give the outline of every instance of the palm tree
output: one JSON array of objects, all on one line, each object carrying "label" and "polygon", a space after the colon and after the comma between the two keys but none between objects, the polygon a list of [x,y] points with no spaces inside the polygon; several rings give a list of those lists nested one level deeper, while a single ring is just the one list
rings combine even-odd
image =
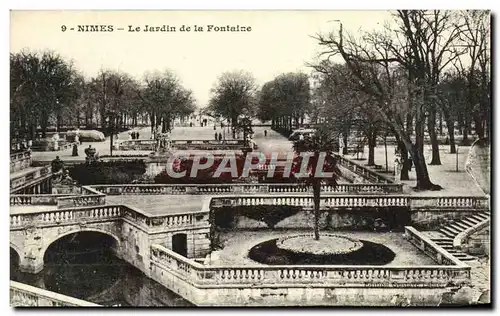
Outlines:
[{"label": "palm tree", "polygon": [[[312,186],[313,191],[314,213],[314,239],[319,241],[319,215],[321,188],[322,183],[328,184],[335,187],[341,174],[337,164],[336,158],[332,155],[334,150],[338,149],[338,143],[334,140],[339,139],[333,135],[332,129],[325,124],[318,127],[315,134],[309,137],[305,137],[294,142],[293,149],[298,155],[292,170],[294,177],[299,181]],[[305,175],[299,175],[303,159],[300,155],[306,152],[312,153],[307,164],[307,171]],[[330,177],[323,176],[317,171],[322,171],[325,173],[331,173]],[[321,169],[317,170],[319,163]]]}]

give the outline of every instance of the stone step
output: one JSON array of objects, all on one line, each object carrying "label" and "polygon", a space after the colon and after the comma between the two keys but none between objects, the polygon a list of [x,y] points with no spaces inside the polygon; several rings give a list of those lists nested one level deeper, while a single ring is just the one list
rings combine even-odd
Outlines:
[{"label": "stone step", "polygon": [[445,231],[451,233],[455,235],[459,234],[462,230],[459,230],[455,228],[448,226],[444,226],[446,227],[442,227],[440,231]]},{"label": "stone step", "polygon": [[477,220],[479,222],[481,222],[485,220],[487,218],[482,217],[479,215],[474,215],[470,217],[469,218]]},{"label": "stone step", "polygon": [[454,249],[453,245],[439,245],[438,243],[439,246],[451,253],[450,249],[451,250],[455,250]]},{"label": "stone step", "polygon": [[460,227],[462,226],[455,224],[457,223],[451,223],[453,224],[449,224],[448,227],[451,228],[452,228],[460,232],[464,231],[467,228]]},{"label": "stone step", "polygon": [[445,230],[444,229],[440,229],[439,232],[448,237],[453,238],[457,235],[453,233]]},{"label": "stone step", "polygon": [[467,218],[468,219],[465,219],[461,220],[461,222],[470,227],[474,226],[477,223],[473,221],[472,221]]},{"label": "stone step", "polygon": [[445,241],[435,241],[436,243],[437,244],[441,246],[442,245],[451,245],[453,244],[453,240],[447,240]]},{"label": "stone step", "polygon": [[490,216],[489,214],[484,212],[479,212],[481,213],[477,213],[475,216],[482,218],[484,220],[489,218]]},{"label": "stone step", "polygon": [[474,225],[482,221],[482,219],[479,219],[473,216],[469,216],[468,218],[467,216],[467,220],[474,223]]},{"label": "stone step", "polygon": [[464,223],[462,222],[464,221],[459,221],[455,222],[451,225],[455,225],[462,228],[464,230],[465,230],[471,227],[472,225],[473,224],[468,225]]},{"label": "stone step", "polygon": [[452,255],[461,261],[469,261],[476,260],[476,258],[467,254],[458,252],[460,253],[453,253]]}]

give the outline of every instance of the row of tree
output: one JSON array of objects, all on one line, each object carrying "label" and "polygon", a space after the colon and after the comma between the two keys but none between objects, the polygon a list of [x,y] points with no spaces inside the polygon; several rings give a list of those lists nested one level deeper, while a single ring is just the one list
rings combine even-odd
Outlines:
[{"label": "row of tree", "polygon": [[87,79],[70,62],[53,52],[37,53],[26,51],[10,55],[11,117],[11,134],[14,139],[35,139],[39,129],[44,138],[49,127],[55,126],[58,130],[62,127],[84,128],[124,128],[128,126],[137,126],[144,118],[151,123],[151,128],[161,124],[163,132],[170,129],[170,123],[175,117],[186,116],[195,111],[195,101],[190,90],[184,88],[177,77],[171,71],[147,73],[142,81],[136,80],[124,72],[109,70],[102,70],[94,77]]},{"label": "row of tree", "polygon": [[[341,22],[339,30],[328,34],[319,34],[315,37],[323,50],[318,61],[310,65],[314,70],[311,76],[301,73],[281,74],[258,89],[252,76],[246,72],[225,73],[216,83],[209,108],[214,115],[225,117],[236,126],[239,115],[254,115],[264,121],[271,121],[276,129],[288,132],[302,125],[306,116],[313,123],[327,126],[327,130],[334,131],[332,137],[343,135],[345,144],[353,133],[362,136],[369,148],[368,164],[374,165],[374,150],[378,137],[392,136],[396,141],[403,160],[402,180],[408,180],[408,169],[414,164],[417,176],[417,189],[440,189],[439,185],[434,185],[429,178],[424,155],[424,141],[427,136],[432,144],[432,164],[441,164],[437,131],[441,129],[443,120],[448,130],[447,135],[451,153],[455,153],[455,131],[457,127],[463,136],[463,142],[467,143],[469,133],[472,127],[479,138],[486,137],[491,129],[490,24],[490,15],[488,11],[401,10],[394,13],[392,24],[388,24],[383,31],[364,32],[359,38],[343,31]],[[331,63],[332,56],[340,56],[344,63]]]},{"label": "row of tree", "polygon": [[[331,108],[325,112],[341,117],[346,104],[334,101],[338,94],[344,94],[343,90],[355,91],[356,96],[349,106],[361,115],[366,114],[373,120],[383,124],[375,124],[396,136],[405,163],[411,157],[417,173],[417,187],[421,189],[440,189],[429,180],[423,149],[426,124],[432,147],[432,164],[441,164],[436,122],[438,113],[442,113],[448,129],[451,152],[455,151],[454,145],[455,123],[463,129],[466,138],[472,122],[478,137],[485,137],[490,129],[490,50],[489,46],[490,16],[488,11],[453,11],[401,10],[393,14],[393,23],[387,25],[384,31],[367,32],[358,38],[351,34],[344,34],[340,23],[339,31],[316,37],[323,49],[323,60],[313,66],[320,74],[320,85],[327,85],[321,89],[330,92],[327,103]],[[327,61],[333,56],[340,56],[345,62],[341,65],[335,65]],[[407,168],[402,174],[403,180],[408,177]],[[330,84],[341,79],[346,81],[340,84]]]}]

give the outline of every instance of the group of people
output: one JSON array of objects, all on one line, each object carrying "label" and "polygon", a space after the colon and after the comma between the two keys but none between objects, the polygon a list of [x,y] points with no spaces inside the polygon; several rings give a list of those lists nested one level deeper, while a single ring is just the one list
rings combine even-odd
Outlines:
[{"label": "group of people", "polygon": [[139,139],[139,132],[137,131],[133,131],[130,133],[131,139],[136,140],[134,139]]}]

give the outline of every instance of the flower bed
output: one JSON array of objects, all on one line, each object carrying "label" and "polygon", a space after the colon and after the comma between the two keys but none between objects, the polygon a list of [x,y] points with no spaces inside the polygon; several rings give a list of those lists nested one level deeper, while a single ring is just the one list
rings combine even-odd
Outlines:
[{"label": "flower bed", "polygon": [[320,234],[320,239],[316,241],[311,233],[306,235],[300,235],[288,236],[277,240],[276,245],[279,249],[301,254],[320,255],[336,255],[352,253],[362,248],[363,244],[361,241],[351,238],[343,236],[330,234]]}]

